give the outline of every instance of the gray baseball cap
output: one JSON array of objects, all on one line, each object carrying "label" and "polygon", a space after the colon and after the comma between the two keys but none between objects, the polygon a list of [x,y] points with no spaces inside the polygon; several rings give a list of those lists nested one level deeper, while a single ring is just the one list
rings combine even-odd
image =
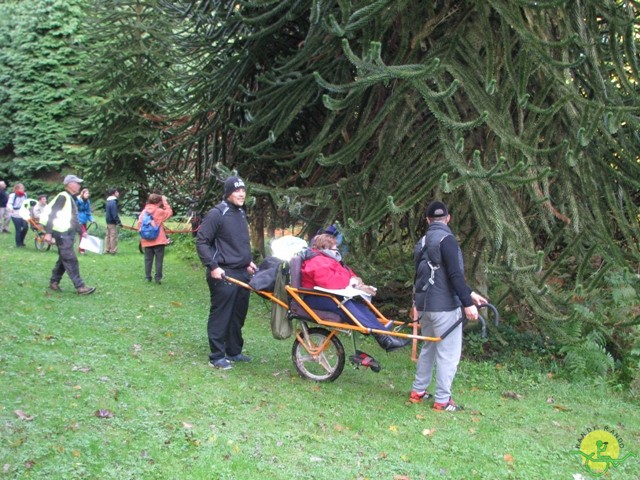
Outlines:
[{"label": "gray baseball cap", "polygon": [[74,182],[80,184],[84,181],[80,178],[74,175],[66,175],[64,179],[64,185],[66,185],[72,182]]}]

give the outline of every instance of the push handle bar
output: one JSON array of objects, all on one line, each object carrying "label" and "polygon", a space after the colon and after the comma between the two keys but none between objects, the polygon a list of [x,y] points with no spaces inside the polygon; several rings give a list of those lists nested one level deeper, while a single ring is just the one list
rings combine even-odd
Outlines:
[{"label": "push handle bar", "polygon": [[[499,314],[495,306],[488,303],[477,306],[478,309],[487,308],[493,312],[494,318],[494,323],[497,327],[499,324]],[[461,324],[465,324],[468,320],[463,316],[441,335],[440,338],[443,339],[447,337],[451,332]],[[482,332],[482,338],[486,338],[487,334],[487,328],[486,321],[483,316],[479,314],[478,320],[481,324]]]}]

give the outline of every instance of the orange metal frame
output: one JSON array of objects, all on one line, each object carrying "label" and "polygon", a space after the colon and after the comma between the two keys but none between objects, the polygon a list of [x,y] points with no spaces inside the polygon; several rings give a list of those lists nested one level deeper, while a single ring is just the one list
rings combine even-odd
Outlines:
[{"label": "orange metal frame", "polygon": [[34,218],[29,218],[27,221],[27,222],[31,227],[35,231],[44,233],[45,231],[44,227],[40,224],[35,221]]},{"label": "orange metal frame", "polygon": [[[326,340],[323,345],[319,346],[317,352],[310,351],[298,332],[297,337],[311,355],[315,355],[324,350],[330,341],[331,336],[338,335],[338,331],[352,331],[364,334],[381,334],[404,338],[413,339],[412,358],[415,362],[417,358],[417,345],[418,341],[440,342],[443,338],[418,335],[418,322],[407,323],[388,319],[369,301],[361,299],[376,316],[384,326],[390,322],[397,326],[412,326],[411,334],[390,330],[366,328],[344,307],[342,298],[318,290],[298,288],[286,284],[285,289],[292,299],[296,301],[310,317],[309,321],[331,329],[331,334]],[[328,321],[321,318],[306,303],[302,297],[304,295],[312,295],[330,298],[350,320],[353,324]],[[262,297],[271,301],[288,310],[290,305],[278,298],[271,292],[253,289],[249,284],[225,275],[225,280],[244,288],[248,289]]]}]

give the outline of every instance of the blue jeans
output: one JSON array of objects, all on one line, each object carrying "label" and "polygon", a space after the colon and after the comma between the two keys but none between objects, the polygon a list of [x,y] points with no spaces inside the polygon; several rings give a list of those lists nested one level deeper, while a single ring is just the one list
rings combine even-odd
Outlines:
[{"label": "blue jeans", "polygon": [[[370,328],[388,330],[378,319],[375,315],[365,304],[352,300],[348,300],[343,304],[348,311],[365,327]],[[342,320],[348,323],[352,323],[348,316],[342,311],[334,301],[327,297],[311,295],[306,295],[304,299],[308,306],[314,310],[320,310],[333,312],[338,314]]]},{"label": "blue jeans", "polygon": [[28,225],[27,221],[20,217],[11,217],[13,223],[15,228],[15,241],[17,247],[24,247],[26,243],[24,243],[28,230]]}]

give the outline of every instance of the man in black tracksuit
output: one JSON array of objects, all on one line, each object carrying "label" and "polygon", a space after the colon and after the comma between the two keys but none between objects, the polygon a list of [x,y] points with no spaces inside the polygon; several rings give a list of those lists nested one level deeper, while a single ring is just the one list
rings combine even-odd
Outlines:
[{"label": "man in black tracksuit", "polygon": [[197,233],[196,242],[197,252],[207,272],[207,281],[210,292],[210,309],[207,328],[210,348],[209,363],[213,367],[226,370],[232,368],[234,362],[247,362],[252,359],[242,353],[243,343],[242,330],[248,310],[250,291],[246,289],[224,281],[223,276],[228,276],[247,283],[257,267],[252,260],[248,222],[243,207],[246,196],[246,188],[244,182],[239,177],[229,177],[224,184],[224,200],[209,211],[205,217]]}]

